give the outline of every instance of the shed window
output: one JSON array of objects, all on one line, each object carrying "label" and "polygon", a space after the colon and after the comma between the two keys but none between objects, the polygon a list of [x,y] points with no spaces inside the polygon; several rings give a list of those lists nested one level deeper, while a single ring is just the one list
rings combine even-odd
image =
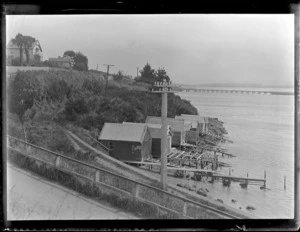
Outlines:
[{"label": "shed window", "polygon": [[110,141],[109,144],[109,149],[113,149],[113,142]]}]

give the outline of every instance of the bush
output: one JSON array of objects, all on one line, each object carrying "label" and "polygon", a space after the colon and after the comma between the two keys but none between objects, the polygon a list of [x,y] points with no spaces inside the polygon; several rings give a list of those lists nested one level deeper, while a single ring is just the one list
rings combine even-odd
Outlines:
[{"label": "bush", "polygon": [[20,66],[21,65],[20,60],[20,58],[13,58],[11,61],[11,65],[14,66]]}]

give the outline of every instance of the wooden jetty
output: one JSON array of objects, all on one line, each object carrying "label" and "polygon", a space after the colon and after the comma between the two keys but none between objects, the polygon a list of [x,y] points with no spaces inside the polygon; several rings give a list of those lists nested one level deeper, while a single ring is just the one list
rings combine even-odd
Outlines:
[{"label": "wooden jetty", "polygon": [[[206,169],[202,169],[190,167],[185,167],[173,165],[170,163],[167,164],[167,170],[170,171],[168,174],[171,175],[171,172],[180,172],[182,173],[181,177],[184,177],[186,173],[193,173],[192,179],[196,180],[201,180],[202,177],[209,177],[211,178],[210,183],[214,183],[214,181],[222,181],[224,186],[230,186],[231,181],[232,182],[241,182],[241,184],[240,184],[242,188],[247,188],[248,185],[260,185],[262,189],[263,188],[266,188],[266,178],[262,179],[255,178],[241,177],[229,175],[223,175],[216,171]],[[158,161],[159,162],[141,161],[127,161],[123,160],[124,163],[140,165],[153,166],[160,167],[161,163]]]},{"label": "wooden jetty", "polygon": [[201,152],[201,150],[212,151],[215,153],[219,153],[223,156],[224,155],[226,155],[230,157],[236,157],[235,155],[225,152],[224,150],[216,149],[205,147],[198,146],[198,148]]}]

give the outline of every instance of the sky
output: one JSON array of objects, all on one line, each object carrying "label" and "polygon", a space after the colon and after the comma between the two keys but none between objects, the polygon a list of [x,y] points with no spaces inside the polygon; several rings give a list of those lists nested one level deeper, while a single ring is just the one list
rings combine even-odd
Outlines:
[{"label": "sky", "polygon": [[176,15],[12,15],[6,16],[6,44],[19,33],[31,36],[39,40],[43,51],[44,59],[61,56],[67,50],[79,51],[88,57],[88,63],[89,69],[96,69],[98,64],[98,70],[107,71],[103,64],[114,64],[109,73],[117,73],[120,69],[125,74],[135,77],[137,73],[137,68],[142,69],[148,61],[153,69],[164,68],[173,82],[192,85],[211,84],[229,84],[238,85],[258,84],[262,86],[293,86],[294,82],[294,14],[266,15],[258,15],[226,14],[222,15],[204,14],[178,14]]}]

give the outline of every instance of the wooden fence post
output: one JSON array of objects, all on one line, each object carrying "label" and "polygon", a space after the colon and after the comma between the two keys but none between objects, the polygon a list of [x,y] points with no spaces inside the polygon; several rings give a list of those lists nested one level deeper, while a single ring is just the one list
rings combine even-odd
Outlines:
[{"label": "wooden fence post", "polygon": [[187,210],[187,202],[184,202],[183,209],[183,216],[186,216]]},{"label": "wooden fence post", "polygon": [[55,162],[55,166],[58,168],[60,164],[60,161],[61,157],[59,156],[58,155]]},{"label": "wooden fence post", "polygon": [[98,170],[96,170],[95,177],[95,181],[98,182],[99,182],[100,178],[100,171]]}]

